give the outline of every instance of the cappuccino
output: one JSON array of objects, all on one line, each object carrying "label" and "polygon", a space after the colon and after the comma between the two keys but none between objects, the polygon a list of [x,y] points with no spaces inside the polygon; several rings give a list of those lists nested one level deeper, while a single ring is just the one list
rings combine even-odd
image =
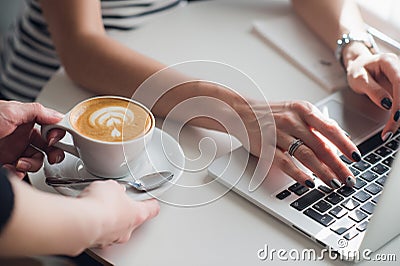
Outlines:
[{"label": "cappuccino", "polygon": [[124,99],[118,98],[95,98],[78,104],[72,111],[70,117],[70,121],[73,128],[81,134],[89,138],[101,141],[110,142],[119,142],[132,140],[146,134],[153,125],[152,117],[148,111],[139,105]]}]

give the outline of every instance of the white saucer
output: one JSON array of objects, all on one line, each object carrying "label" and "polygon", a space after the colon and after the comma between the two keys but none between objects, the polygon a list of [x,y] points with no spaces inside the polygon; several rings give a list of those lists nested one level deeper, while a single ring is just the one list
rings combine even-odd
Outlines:
[{"label": "white saucer", "polygon": [[[171,171],[174,175],[172,180],[158,188],[147,192],[138,191],[133,188],[127,188],[128,195],[135,200],[143,200],[153,198],[159,196],[175,184],[183,172],[185,160],[184,154],[178,142],[165,132],[157,128],[155,128],[152,139],[146,148],[146,152],[143,157],[140,165],[140,169],[135,170],[135,176],[139,177],[149,173],[152,173],[158,171]],[[68,153],[65,153],[65,158],[60,164],[51,165],[46,161],[44,165],[44,173],[46,177],[55,177],[64,178],[68,177],[75,178],[86,178],[95,177],[85,170],[81,160],[78,158]],[[76,196],[81,192],[84,187],[83,184],[71,187],[53,187],[61,194],[69,196]],[[68,143],[72,142],[70,138],[66,137],[62,141]],[[121,179],[134,180],[133,176],[130,175]]]}]

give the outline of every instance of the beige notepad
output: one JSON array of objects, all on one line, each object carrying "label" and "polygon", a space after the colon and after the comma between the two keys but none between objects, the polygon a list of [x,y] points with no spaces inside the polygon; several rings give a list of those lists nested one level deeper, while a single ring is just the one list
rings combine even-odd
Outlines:
[{"label": "beige notepad", "polygon": [[296,15],[291,14],[285,16],[264,20],[254,21],[253,25],[255,35],[270,45],[274,47],[280,52],[291,62],[301,69],[307,75],[321,85],[327,91],[332,92],[343,88],[347,86],[346,76],[344,70],[335,58],[333,52],[326,46],[322,42]]}]

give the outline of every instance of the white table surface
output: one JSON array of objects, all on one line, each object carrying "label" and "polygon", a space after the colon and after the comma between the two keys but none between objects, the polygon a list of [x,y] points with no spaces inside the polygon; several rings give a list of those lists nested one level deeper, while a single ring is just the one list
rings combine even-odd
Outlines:
[{"label": "white table surface", "polygon": [[[282,57],[252,32],[252,21],[281,15],[292,12],[287,1],[251,1],[209,1],[193,3],[183,8],[158,16],[139,29],[126,33],[114,32],[110,35],[132,48],[169,65],[190,60],[214,60],[234,66],[250,76],[259,86],[270,100],[306,99],[314,103],[329,94]],[[307,248],[312,248],[319,252],[321,247],[247,201],[233,192],[229,192],[219,199],[197,207],[176,207],[161,202],[161,211],[158,216],[135,231],[128,243],[100,250],[94,249],[88,251],[104,260],[116,265],[262,265],[272,261],[260,261],[257,256],[257,251],[267,245],[272,249],[301,250]],[[76,103],[92,94],[74,85],[61,69],[49,82],[38,97],[38,101],[47,106],[65,112]],[[198,141],[205,136],[211,135],[217,138],[218,156],[228,151],[225,135],[211,133],[205,130],[186,127],[183,130],[180,143],[186,155],[190,157],[199,155]],[[188,183],[201,184],[209,181],[207,170],[194,173],[185,173],[181,179]],[[55,192],[44,184],[43,171],[30,175],[34,186],[40,189]],[[380,250],[381,253],[396,253],[400,248],[400,241],[398,237]],[[323,261],[306,262],[318,265],[341,265],[346,263],[327,258]],[[206,196],[217,192],[222,186],[216,185],[201,192]],[[305,263],[290,261],[284,262],[274,259],[273,265],[284,263]],[[193,197],[188,193],[178,197]]]}]

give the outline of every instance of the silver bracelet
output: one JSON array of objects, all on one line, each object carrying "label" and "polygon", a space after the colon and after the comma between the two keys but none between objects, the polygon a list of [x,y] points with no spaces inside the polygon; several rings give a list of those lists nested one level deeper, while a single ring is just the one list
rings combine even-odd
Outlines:
[{"label": "silver bracelet", "polygon": [[358,33],[351,33],[343,34],[341,39],[337,39],[337,47],[335,51],[335,55],[336,59],[340,62],[343,67],[344,68],[345,68],[343,60],[343,56],[342,54],[343,50],[346,46],[352,42],[360,42],[364,44],[370,51],[373,55],[379,52],[378,48],[374,39],[371,34],[370,34],[366,32]]}]

